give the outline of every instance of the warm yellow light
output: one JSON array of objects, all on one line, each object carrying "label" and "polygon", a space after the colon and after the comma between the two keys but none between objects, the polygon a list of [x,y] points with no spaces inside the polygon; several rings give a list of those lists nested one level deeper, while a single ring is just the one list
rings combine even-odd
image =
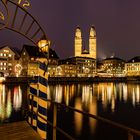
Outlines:
[{"label": "warm yellow light", "polygon": [[38,47],[39,47],[41,51],[46,52],[48,52],[49,44],[50,46],[50,41],[48,40],[40,40],[38,43]]},{"label": "warm yellow light", "polygon": [[0,11],[0,19],[4,21],[5,18],[3,13]]}]

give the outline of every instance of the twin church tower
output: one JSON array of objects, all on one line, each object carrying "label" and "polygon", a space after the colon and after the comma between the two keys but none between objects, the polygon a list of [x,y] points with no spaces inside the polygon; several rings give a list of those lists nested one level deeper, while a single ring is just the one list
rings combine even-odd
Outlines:
[{"label": "twin church tower", "polygon": [[77,57],[87,57],[96,59],[96,32],[95,27],[92,26],[90,29],[89,38],[89,49],[88,51],[84,49],[83,51],[83,46],[82,35],[80,27],[77,27],[76,30],[75,35],[74,50],[74,56]]}]

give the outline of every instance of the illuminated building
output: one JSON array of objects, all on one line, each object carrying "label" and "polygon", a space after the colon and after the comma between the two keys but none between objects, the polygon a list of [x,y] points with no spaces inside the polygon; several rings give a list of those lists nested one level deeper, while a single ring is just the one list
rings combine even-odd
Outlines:
[{"label": "illuminated building", "polygon": [[49,59],[48,72],[50,77],[53,76],[51,77],[55,76],[56,71],[57,69],[59,57],[58,56],[54,50],[50,49],[49,52]]},{"label": "illuminated building", "polygon": [[72,64],[71,64],[65,63],[67,64],[62,64],[57,67],[56,70],[56,74],[55,75],[59,77],[59,76],[64,77],[75,77],[76,75],[76,65]]},{"label": "illuminated building", "polygon": [[91,27],[90,29],[89,40],[89,50],[90,54],[89,57],[96,59],[96,32],[95,27]]},{"label": "illuminated building", "polygon": [[18,63],[19,59],[19,54],[13,49],[8,46],[3,46],[5,47],[1,47],[0,50],[0,72],[4,74],[4,76],[15,76],[15,65]]},{"label": "illuminated building", "polygon": [[78,27],[76,28],[75,37],[75,45],[74,49],[75,49],[74,53],[76,53],[73,55],[77,56],[81,56],[82,50],[82,38],[81,31],[80,27]]},{"label": "illuminated building", "polygon": [[[45,52],[43,54],[40,50],[39,47],[34,46],[24,45],[22,50],[21,52],[21,56],[20,61],[22,65],[22,70],[21,75],[24,76],[38,76],[38,72],[39,64],[38,59],[41,58],[46,58],[46,61],[48,56]],[[50,49],[49,50],[49,66],[48,71],[49,75],[54,75],[54,73],[56,70],[56,69],[58,62],[58,58],[59,58],[55,52],[54,50]]]},{"label": "illuminated building", "polygon": [[125,70],[127,74],[127,76],[140,76],[140,56],[137,56],[131,59],[126,63],[125,64]]},{"label": "illuminated building", "polygon": [[125,76],[125,72],[124,67],[125,69],[124,65],[125,67],[125,61],[117,57],[112,56],[112,57],[104,59],[103,61],[102,59],[102,65],[100,65],[100,69],[98,70],[98,74],[99,76],[108,77],[120,77]]},{"label": "illuminated building", "polygon": [[61,71],[65,71],[65,75],[65,76],[70,74],[68,73],[70,72],[66,72],[65,70],[66,66],[68,67],[69,64],[69,67],[72,67],[68,69],[71,70],[69,69],[73,68],[73,72],[71,69],[72,74],[71,72],[71,76],[73,73],[73,77],[75,72],[75,76],[80,77],[90,77],[95,76],[96,72],[96,60],[92,58],[86,57],[72,57],[70,58],[69,58],[62,60],[59,61],[59,66],[64,65],[65,63],[65,67],[61,67],[65,69],[61,69],[63,70]]},{"label": "illuminated building", "polygon": [[82,43],[83,45],[82,35],[80,27],[77,27],[76,30],[75,35],[74,50],[74,56],[77,57],[87,57],[96,59],[96,32],[95,27],[91,27],[90,29],[89,38],[89,50],[84,49],[83,51],[83,47]]}]

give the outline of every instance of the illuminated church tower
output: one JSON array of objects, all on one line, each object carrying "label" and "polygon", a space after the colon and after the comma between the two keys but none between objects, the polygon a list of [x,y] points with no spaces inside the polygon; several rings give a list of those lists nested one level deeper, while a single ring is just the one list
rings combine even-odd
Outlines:
[{"label": "illuminated church tower", "polygon": [[76,29],[75,36],[75,40],[74,44],[75,42],[74,47],[74,56],[76,57],[77,56],[81,56],[82,50],[82,38],[81,31],[80,27],[77,27]]},{"label": "illuminated church tower", "polygon": [[89,51],[90,57],[96,59],[96,32],[95,27],[92,26],[90,29],[89,40]]},{"label": "illuminated church tower", "polygon": [[82,43],[83,43],[82,39],[82,35],[80,27],[78,27],[76,28],[75,37],[74,52],[74,56],[77,57],[77,56],[82,57],[87,57],[96,59],[96,31],[94,26],[93,25],[90,29],[89,36],[89,50],[84,49],[84,51],[82,47],[83,47]]}]

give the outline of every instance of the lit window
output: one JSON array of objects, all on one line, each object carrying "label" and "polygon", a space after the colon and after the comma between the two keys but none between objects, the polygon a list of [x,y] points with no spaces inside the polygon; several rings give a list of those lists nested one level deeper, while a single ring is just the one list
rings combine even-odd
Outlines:
[{"label": "lit window", "polygon": [[7,64],[10,66],[12,66],[12,63]]},{"label": "lit window", "polygon": [[9,68],[10,72],[12,69],[13,68]]},{"label": "lit window", "polygon": [[24,51],[23,55],[27,54],[25,53]]},{"label": "lit window", "polygon": [[5,66],[4,69],[5,70],[6,70]]},{"label": "lit window", "polygon": [[9,52],[9,50],[4,50],[4,52]]},{"label": "lit window", "polygon": [[0,56],[3,56],[3,53],[0,53]]},{"label": "lit window", "polygon": [[0,69],[2,70],[2,66]]},{"label": "lit window", "polygon": [[6,63],[3,64],[6,66]]},{"label": "lit window", "polygon": [[9,54],[9,58],[10,57],[13,55]]},{"label": "lit window", "polygon": [[6,54],[3,55],[6,56]]},{"label": "lit window", "polygon": [[2,61],[0,64],[1,65],[3,65]]}]

